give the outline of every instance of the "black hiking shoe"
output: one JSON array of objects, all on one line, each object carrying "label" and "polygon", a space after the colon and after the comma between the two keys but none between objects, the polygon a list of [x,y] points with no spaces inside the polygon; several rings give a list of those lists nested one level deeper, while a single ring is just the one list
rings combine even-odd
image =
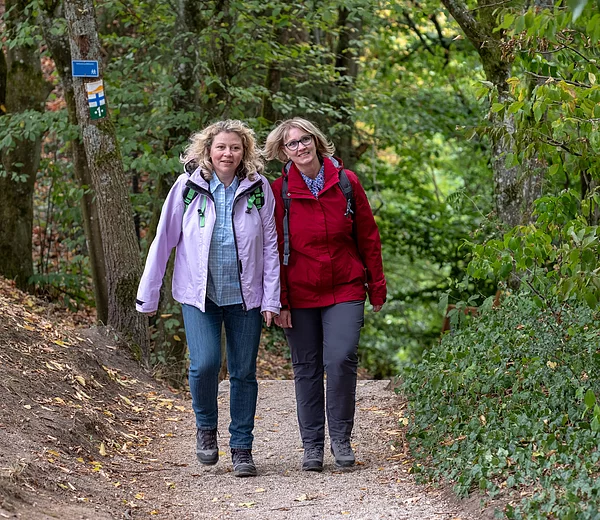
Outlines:
[{"label": "black hiking shoe", "polygon": [[215,465],[218,461],[219,455],[217,441],[217,429],[207,430],[197,429],[196,440],[196,454],[199,462],[204,465]]},{"label": "black hiking shoe", "polygon": [[335,459],[335,465],[340,468],[350,467],[355,464],[355,457],[349,440],[331,440],[331,452]]},{"label": "black hiking shoe", "polygon": [[252,457],[252,451],[248,449],[239,449],[233,448],[231,449],[234,474],[237,477],[248,477],[257,475],[257,470]]},{"label": "black hiking shoe", "polygon": [[321,472],[323,468],[324,449],[320,446],[314,446],[305,448],[302,463],[302,471],[310,471]]}]

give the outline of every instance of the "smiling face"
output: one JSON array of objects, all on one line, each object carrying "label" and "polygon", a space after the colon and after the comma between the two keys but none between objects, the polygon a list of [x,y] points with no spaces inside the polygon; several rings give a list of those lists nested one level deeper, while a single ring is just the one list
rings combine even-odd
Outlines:
[{"label": "smiling face", "polygon": [[[320,168],[320,164],[318,156],[314,137],[313,136],[308,143],[306,138],[304,143],[301,141],[307,136],[311,136],[304,130],[293,126],[287,133],[284,141],[284,150],[286,155],[296,166],[300,171],[310,176],[316,176]],[[295,144],[297,141],[297,148],[291,151],[285,144]]]},{"label": "smiling face", "polygon": [[235,132],[221,132],[214,137],[210,150],[210,157],[215,172],[223,184],[229,185],[233,179],[244,155],[244,150],[241,137]]}]

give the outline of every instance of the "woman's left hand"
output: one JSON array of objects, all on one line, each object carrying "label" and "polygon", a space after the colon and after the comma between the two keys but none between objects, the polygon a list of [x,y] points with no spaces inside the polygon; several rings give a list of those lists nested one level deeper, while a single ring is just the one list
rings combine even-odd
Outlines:
[{"label": "woman's left hand", "polygon": [[272,320],[276,314],[274,312],[270,311],[263,311],[262,314],[264,319],[267,326],[270,326],[272,321]]},{"label": "woman's left hand", "polygon": [[373,312],[378,312],[382,309],[383,305],[373,305]]}]

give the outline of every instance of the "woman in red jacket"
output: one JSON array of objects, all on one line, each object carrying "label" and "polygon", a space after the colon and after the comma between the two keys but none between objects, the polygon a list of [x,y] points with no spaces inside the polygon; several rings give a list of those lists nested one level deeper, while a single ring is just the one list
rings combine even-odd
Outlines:
[{"label": "woman in red jacket", "polygon": [[[374,312],[381,310],[386,298],[386,284],[383,272],[380,236],[366,195],[355,173],[344,169],[339,159],[333,157],[334,146],[314,124],[302,118],[293,118],[280,123],[268,136],[264,150],[268,159],[278,159],[285,163],[282,174],[272,185],[276,203],[275,214],[281,263],[281,314],[275,320],[285,331],[291,353],[294,372],[298,419],[304,450],[302,469],[308,471],[322,471],[325,437],[325,414],[327,418],[332,453],[337,467],[353,466],[355,459],[350,440],[354,422],[359,337],[364,321],[364,306],[367,293]],[[327,375],[326,397],[323,382],[325,371]]]}]

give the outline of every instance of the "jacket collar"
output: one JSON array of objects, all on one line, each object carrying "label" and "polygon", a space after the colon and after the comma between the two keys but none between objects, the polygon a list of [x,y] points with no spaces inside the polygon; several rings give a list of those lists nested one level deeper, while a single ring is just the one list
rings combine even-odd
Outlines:
[{"label": "jacket collar", "polygon": [[[288,192],[292,195],[313,198],[312,194],[308,188],[299,171],[295,164],[290,160],[283,166],[283,174],[288,176]],[[339,172],[343,167],[341,159],[331,156],[326,156],[322,158],[324,166],[324,174],[325,178],[323,191],[325,191],[339,182]]]},{"label": "jacket collar", "polygon": [[[201,168],[198,168],[193,171],[190,176],[190,180],[210,192],[210,187],[209,182],[205,180],[201,172]],[[256,174],[258,178],[254,181],[250,181],[247,177],[239,181],[239,184],[237,188],[236,193],[237,193],[246,189],[256,182],[261,179],[260,175]]]}]

